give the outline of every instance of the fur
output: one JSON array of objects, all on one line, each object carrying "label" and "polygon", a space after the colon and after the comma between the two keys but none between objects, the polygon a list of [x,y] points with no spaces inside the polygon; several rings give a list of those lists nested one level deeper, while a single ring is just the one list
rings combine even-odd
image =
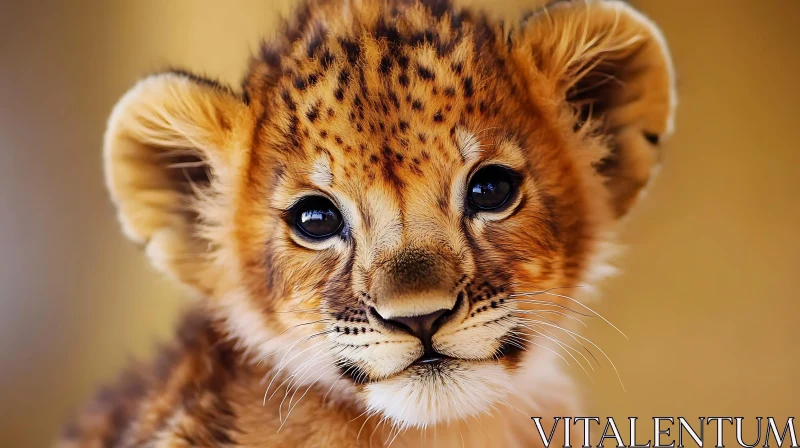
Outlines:
[{"label": "fur", "polygon": [[[144,247],[153,265],[202,299],[187,316],[175,341],[152,366],[135,367],[114,387],[102,393],[68,427],[58,446],[417,446],[425,441],[440,446],[530,446],[539,440],[530,416],[578,415],[580,399],[562,365],[566,360],[588,367],[591,359],[575,344],[594,346],[575,331],[577,321],[593,316],[583,291],[557,288],[592,284],[609,273],[615,224],[629,211],[657,166],[661,143],[672,131],[675,102],[673,71],[663,37],[649,20],[621,1],[560,1],[529,14],[511,28],[479,11],[455,8],[446,0],[310,0],[301,4],[276,36],[254,56],[240,91],[180,70],[145,77],[121,99],[110,116],[104,143],[106,179],[125,234]],[[467,211],[466,190],[471,175],[487,165],[503,165],[518,174],[518,190],[504,209],[495,213]],[[294,229],[289,210],[307,194],[325,196],[339,209],[345,224],[340,234],[324,240],[309,240]],[[414,363],[425,351],[421,340],[380,320],[441,310],[453,309],[432,339],[432,348],[449,359],[431,366]]]}]

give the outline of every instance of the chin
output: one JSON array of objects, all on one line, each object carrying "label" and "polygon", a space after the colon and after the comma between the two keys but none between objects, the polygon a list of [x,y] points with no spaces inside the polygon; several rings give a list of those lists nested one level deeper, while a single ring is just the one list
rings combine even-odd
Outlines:
[{"label": "chin", "polygon": [[505,401],[511,391],[512,377],[511,372],[499,361],[473,361],[453,359],[446,359],[436,363],[424,364],[414,364],[392,377],[367,384],[364,388],[365,399],[369,413],[381,415],[399,428],[424,428],[439,424],[462,420],[491,412],[494,406]]}]

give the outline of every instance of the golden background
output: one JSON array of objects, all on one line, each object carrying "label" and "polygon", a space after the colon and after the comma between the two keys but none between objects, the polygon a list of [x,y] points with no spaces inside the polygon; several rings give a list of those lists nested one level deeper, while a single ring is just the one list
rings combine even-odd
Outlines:
[{"label": "golden background", "polygon": [[[595,307],[629,335],[628,341],[596,319],[586,335],[608,351],[621,373],[628,392],[623,392],[608,364],[585,385],[590,416],[776,416],[796,415],[800,396],[800,343],[796,322],[800,309],[800,209],[800,148],[798,144],[800,0],[639,0],[634,3],[661,26],[672,49],[679,77],[679,105],[676,134],[668,144],[662,172],[648,196],[623,227],[628,253],[617,261],[624,274],[604,283],[605,299]],[[0,447],[45,446],[71,410],[133,357],[146,357],[168,334],[182,303],[177,290],[148,267],[142,252],[122,238],[104,188],[100,150],[105,121],[115,100],[141,76],[169,65],[184,66],[238,85],[249,54],[275,26],[278,14],[288,10],[286,1],[140,0],[0,3]],[[472,2],[511,15],[537,1],[478,0]]]}]

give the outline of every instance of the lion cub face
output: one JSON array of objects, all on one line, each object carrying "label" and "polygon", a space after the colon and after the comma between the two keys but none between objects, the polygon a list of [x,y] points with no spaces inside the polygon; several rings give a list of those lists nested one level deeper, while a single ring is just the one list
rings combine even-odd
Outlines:
[{"label": "lion cub face", "polygon": [[671,67],[659,34],[646,19],[619,2],[560,3],[532,16],[510,34],[485,17],[416,2],[385,6],[382,2],[348,2],[344,11],[323,1],[301,9],[282,35],[253,61],[241,96],[215,83],[183,73],[169,73],[146,78],[122,99],[112,115],[105,141],[109,184],[127,234],[146,245],[154,264],[208,298],[235,337],[274,366],[280,384],[298,387],[315,383],[401,425],[425,426],[487,412],[543,361],[542,350],[565,350],[559,341],[580,309],[572,299],[551,289],[586,283],[599,245],[605,242],[614,219],[627,211],[649,175],[657,156],[656,142],[669,131],[674,106]]}]

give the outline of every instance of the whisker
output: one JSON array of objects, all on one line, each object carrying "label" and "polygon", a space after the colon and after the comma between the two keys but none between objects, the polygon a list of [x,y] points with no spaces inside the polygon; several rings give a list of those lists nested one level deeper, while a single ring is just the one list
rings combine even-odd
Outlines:
[{"label": "whisker", "polygon": [[342,311],[326,308],[296,308],[288,310],[280,311],[273,311],[277,314],[298,313],[326,313],[334,315]]},{"label": "whisker", "polygon": [[373,430],[373,431],[370,436],[369,442],[371,448],[372,444],[372,439],[379,427],[385,423],[388,417],[385,414],[379,421],[378,423]]},{"label": "whisker", "polygon": [[316,380],[315,380],[308,386],[304,392],[298,399],[294,406],[290,406],[294,397],[294,392],[291,398],[289,404],[290,408],[287,413],[286,419],[284,421],[280,426],[277,432],[281,431],[280,430],[287,421],[293,410],[300,402],[306,395],[313,386],[325,375],[332,370],[333,367],[330,367],[319,375]]},{"label": "whisker", "polygon": [[551,333],[548,332],[549,336],[545,334],[538,330],[532,328],[524,324],[520,325],[538,334],[545,339],[549,340],[557,345],[564,350],[567,355],[571,357],[580,367],[593,382],[593,380],[589,372],[585,368],[581,362],[569,351],[571,350],[577,352],[579,356],[583,358],[589,366],[592,371],[595,370],[591,363],[580,351],[569,345],[560,340]]},{"label": "whisker", "polygon": [[[325,355],[326,347],[324,347],[314,353],[295,370],[290,377],[291,379],[286,389],[291,389],[296,387],[302,387],[303,382],[311,375],[315,372],[311,368],[319,363],[328,359]],[[289,406],[293,403],[290,397]],[[292,396],[293,399],[294,394]]]},{"label": "whisker", "polygon": [[603,356],[608,360],[615,372],[622,387],[623,391],[625,391],[625,388],[618,370],[616,366],[606,352],[589,339],[582,336],[569,330],[563,328],[557,325],[554,325],[543,321],[539,321],[538,324],[554,327],[559,330],[572,334],[577,337],[587,342],[600,351]]},{"label": "whisker", "polygon": [[[310,367],[325,359],[324,353],[327,349],[327,347],[322,347],[314,353],[296,369],[279,384],[270,396],[269,399],[270,401],[278,391],[288,382],[290,383],[286,387],[285,398],[291,388],[296,384],[300,382],[301,380],[300,376],[310,369]],[[285,366],[284,364],[273,379],[273,381]],[[334,357],[339,353],[331,355]],[[314,346],[320,345],[319,343]],[[283,401],[281,403],[282,406]]]},{"label": "whisker", "polygon": [[[402,429],[398,427],[396,431],[396,433],[389,443],[385,446],[389,447],[393,444],[396,439],[401,433],[402,432],[404,432],[404,430],[400,430]],[[391,436],[391,431],[390,434]]]},{"label": "whisker", "polygon": [[528,310],[516,309],[509,307],[504,307],[504,309],[511,310],[512,313],[518,313],[534,315],[549,314],[554,314],[573,320],[577,322],[585,327],[588,327],[588,325],[580,319],[558,311],[552,310]]},{"label": "whisker", "polygon": [[[559,325],[558,323],[549,318],[545,316],[543,316],[535,312],[529,312],[531,313],[526,313],[532,315],[533,315],[545,320],[550,323],[555,325]],[[524,317],[517,316],[518,318],[523,319],[527,319],[532,322],[536,322],[536,319],[535,319]]]},{"label": "whisker", "polygon": [[290,349],[298,343],[303,342],[318,336],[322,335],[326,335],[335,332],[334,330],[325,330],[327,331],[320,332],[307,336],[300,338],[293,342],[288,343],[274,351],[267,354],[262,357],[257,365],[264,361],[268,357],[273,355],[285,349]]},{"label": "whisker", "polygon": [[[567,348],[577,351],[577,350],[562,342],[555,339],[549,337],[523,324],[522,326],[536,333],[541,337],[555,343],[559,347],[571,358],[573,359],[592,381],[593,381],[591,376],[584,366]],[[579,355],[580,355],[585,359],[587,364],[589,364],[590,368],[594,371],[594,369],[589,361],[578,351]],[[541,348],[546,348],[540,345],[539,345]],[[553,349],[549,351],[554,352]]]},{"label": "whisker", "polygon": [[591,315],[583,313],[558,303],[552,301],[548,301],[529,299],[520,299],[514,298],[510,296],[513,301],[516,302],[533,304],[549,306],[552,306],[566,310],[585,317],[592,317]]},{"label": "whisker", "polygon": [[[332,342],[328,341],[322,341],[301,351],[293,356],[288,360],[284,364],[283,360],[289,352],[287,352],[278,364],[279,364],[277,372],[274,374],[272,379],[268,385],[265,392],[263,405],[265,405],[267,400],[266,396],[270,389],[273,383],[283,369],[294,359],[298,356],[307,351],[322,344],[328,343],[329,344]],[[284,382],[279,385],[275,392],[287,381],[284,379]],[[270,395],[270,400],[272,397]]]},{"label": "whisker", "polygon": [[[361,426],[357,434],[356,443],[359,439],[361,433],[368,420],[377,414],[375,412],[371,412],[364,421]],[[357,418],[361,416],[370,411],[363,411],[365,412],[361,414],[357,417],[356,418]]]},{"label": "whisker", "polygon": [[321,319],[314,321],[310,322],[306,322],[294,325],[286,329],[282,332],[261,342],[263,344],[279,337],[296,328],[307,325],[310,325],[323,322],[335,322],[334,320],[327,318],[323,318],[325,319]]},{"label": "whisker", "polygon": [[343,371],[337,379],[333,381],[330,387],[326,393],[323,397],[322,402],[324,404],[328,396],[339,381],[344,376],[346,372]]},{"label": "whisker", "polygon": [[[601,365],[597,359],[591,351],[580,341],[572,335],[568,333],[571,338],[582,347],[582,349],[592,357],[599,368],[601,368]],[[537,323],[540,322],[536,319],[523,317],[516,317],[522,321],[529,322],[538,327]],[[557,338],[552,332],[547,332],[552,336]],[[577,350],[570,346],[568,347]],[[546,331],[543,328],[542,331]],[[559,342],[564,342],[559,340]],[[595,369],[592,367],[593,371]],[[591,366],[591,363],[588,364]],[[553,321],[547,320],[551,322]]]},{"label": "whisker", "polygon": [[[539,347],[552,353],[563,360],[567,366],[571,366],[568,360],[558,353],[550,348],[532,341],[531,340],[518,335],[512,335],[515,337],[522,340],[526,343]],[[519,345],[515,345],[524,350],[525,348]],[[508,337],[510,336],[505,336]]]},{"label": "whisker", "polygon": [[[306,361],[301,364],[296,371],[291,377],[294,377],[309,369],[312,365],[316,365],[319,361],[327,359],[323,354],[326,349],[324,348],[319,350],[315,353]],[[345,349],[341,349],[334,352],[333,351],[328,353],[330,359],[334,359],[342,353]],[[299,378],[292,381],[288,387],[291,388],[294,384],[298,383],[302,383],[304,378]],[[331,345],[335,345],[335,343],[331,342]],[[317,359],[313,363],[310,361]],[[332,365],[336,366],[335,361]],[[291,399],[290,404],[291,406]]]},{"label": "whisker", "polygon": [[543,291],[540,293],[569,300],[577,304],[590,312],[601,319],[613,328],[618,332],[624,337],[628,339],[627,335],[607,319],[590,307],[571,297],[563,294],[559,294],[550,292],[552,290],[557,288],[551,288],[551,289]]},{"label": "whisker", "polygon": [[528,292],[511,294],[511,296],[524,295],[538,295],[542,294],[556,290],[567,289],[574,289],[581,288],[581,285],[575,285],[573,286],[565,286],[553,287],[541,290],[535,291],[530,291]]},{"label": "whisker", "polygon": [[[278,408],[279,412],[279,421],[284,423],[282,416],[282,408],[285,401],[288,396],[290,391],[293,391],[292,398],[293,398],[300,386],[294,388],[294,385],[299,383],[307,376],[301,376],[311,369],[310,368],[326,358],[320,354],[324,351],[323,350],[319,350],[308,360],[285,380],[281,383],[273,394],[274,395],[282,386],[287,381],[292,380],[286,388],[283,398],[279,404]],[[289,406],[291,407],[291,400],[290,398]]]}]

